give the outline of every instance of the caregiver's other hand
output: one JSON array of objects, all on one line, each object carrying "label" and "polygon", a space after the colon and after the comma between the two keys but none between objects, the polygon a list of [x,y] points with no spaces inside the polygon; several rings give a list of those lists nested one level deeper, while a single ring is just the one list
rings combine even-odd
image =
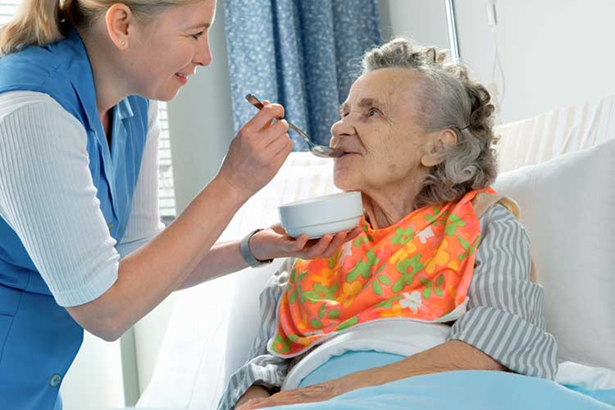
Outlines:
[{"label": "caregiver's other hand", "polygon": [[338,384],[328,382],[324,382],[303,388],[282,391],[267,398],[255,398],[250,400],[245,404],[235,409],[237,410],[249,410],[293,404],[325,401],[344,393],[346,391],[338,389]]},{"label": "caregiver's other hand", "polygon": [[327,234],[318,239],[308,239],[308,235],[302,235],[297,238],[290,237],[278,223],[255,234],[251,239],[249,244],[251,253],[259,260],[264,260],[285,257],[296,257],[304,259],[326,258],[330,257],[346,242],[354,239],[363,232],[362,228],[359,226],[349,231],[344,231],[334,234]]},{"label": "caregiver's other hand", "polygon": [[216,178],[225,181],[241,198],[246,199],[250,197],[270,181],[278,171],[292,150],[292,143],[287,133],[289,124],[284,120],[273,121],[284,116],[284,109],[281,105],[265,102],[265,107],[256,113],[239,131],[231,143],[227,154]]}]

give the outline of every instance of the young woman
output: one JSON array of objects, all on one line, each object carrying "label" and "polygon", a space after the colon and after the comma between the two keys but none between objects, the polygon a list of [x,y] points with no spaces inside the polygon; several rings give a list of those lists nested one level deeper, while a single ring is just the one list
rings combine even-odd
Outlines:
[{"label": "young woman", "polygon": [[274,176],[292,149],[285,122],[283,106],[269,103],[238,132],[216,177],[169,227],[164,230],[159,221],[157,198],[157,155],[158,133],[155,100],[171,100],[199,66],[207,66],[212,62],[207,33],[214,19],[216,0],[64,0],[23,0],[17,16],[0,34],[0,88],[0,399],[4,409],[62,409],[59,387],[82,342],[84,329],[106,340],[114,340],[176,289],[191,286],[277,256],[313,257],[327,254],[358,233],[327,235],[319,241],[295,240],[271,230],[258,234],[268,240],[268,254],[251,255],[248,239],[212,247],[239,207]]}]

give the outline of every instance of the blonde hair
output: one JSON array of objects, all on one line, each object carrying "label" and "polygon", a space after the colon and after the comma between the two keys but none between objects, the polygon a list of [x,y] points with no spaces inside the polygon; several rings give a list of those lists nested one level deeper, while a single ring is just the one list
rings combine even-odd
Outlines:
[{"label": "blonde hair", "polygon": [[[16,52],[28,46],[44,46],[57,41],[63,38],[63,23],[67,22],[78,28],[88,28],[97,17],[104,14],[109,7],[119,2],[115,0],[22,0],[15,16],[0,32],[0,56]],[[137,18],[143,22],[149,22],[159,13],[174,6],[193,3],[199,0],[122,0],[121,3],[129,7]]]}]

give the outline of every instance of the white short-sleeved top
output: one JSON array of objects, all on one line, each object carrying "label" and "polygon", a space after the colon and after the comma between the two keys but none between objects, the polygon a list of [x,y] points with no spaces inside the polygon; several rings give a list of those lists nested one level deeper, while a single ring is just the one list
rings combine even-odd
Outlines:
[{"label": "white short-sleeved top", "polygon": [[[107,291],[118,279],[119,259],[146,243],[163,229],[158,210],[158,159],[159,129],[157,104],[152,101],[148,114],[148,133],[138,180],[133,197],[131,212],[125,233],[120,242],[116,243],[106,228],[88,165],[87,138],[82,124],[52,98],[44,93],[25,91],[0,93],[0,215],[19,235],[23,242],[28,241],[29,254],[58,304],[65,307],[81,305],[95,299]],[[63,222],[70,217],[72,221],[69,227]]]}]

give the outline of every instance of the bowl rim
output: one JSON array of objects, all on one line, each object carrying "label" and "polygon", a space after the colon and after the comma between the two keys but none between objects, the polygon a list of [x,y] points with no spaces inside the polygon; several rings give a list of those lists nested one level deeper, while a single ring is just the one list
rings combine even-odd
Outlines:
[{"label": "bowl rim", "polygon": [[299,207],[308,205],[319,202],[323,200],[336,200],[341,197],[354,198],[352,197],[359,196],[362,200],[360,191],[349,191],[347,192],[342,192],[331,194],[314,197],[307,198],[279,205],[278,208],[281,209],[285,209],[293,207]]}]

